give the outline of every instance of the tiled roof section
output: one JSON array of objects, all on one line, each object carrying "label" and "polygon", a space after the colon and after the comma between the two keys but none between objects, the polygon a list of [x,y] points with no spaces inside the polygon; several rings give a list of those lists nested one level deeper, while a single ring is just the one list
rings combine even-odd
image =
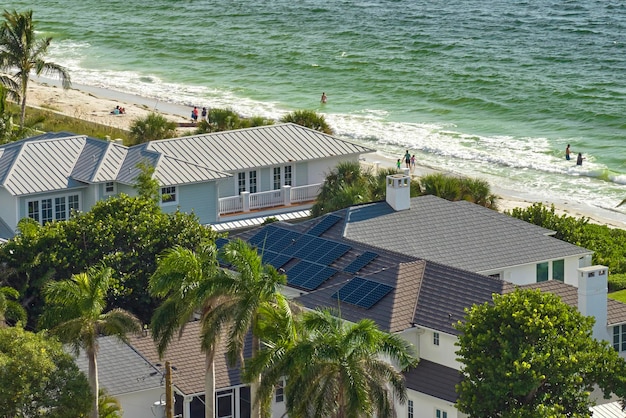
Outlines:
[{"label": "tiled roof section", "polygon": [[458,396],[456,392],[456,385],[462,381],[462,375],[458,370],[451,368],[423,359],[422,358],[416,367],[404,372],[406,388],[419,392],[450,402],[456,402]]},{"label": "tiled roof section", "polygon": [[491,302],[493,293],[500,294],[515,286],[504,281],[451,267],[429,261],[426,266],[419,294],[414,322],[421,326],[454,335],[458,335],[458,331],[452,326],[465,317],[464,309],[487,302]]},{"label": "tiled roof section", "polygon": [[389,332],[399,332],[411,327],[420,285],[425,265],[425,261],[416,261],[412,262],[396,264],[396,265],[374,273],[358,276],[394,287],[394,289],[371,308],[367,309],[347,303],[343,303],[331,296],[354,276],[344,276],[343,280],[332,279],[332,284],[319,290],[301,296],[297,299],[299,303],[308,308],[326,307],[335,309],[340,312],[342,318],[352,322],[357,322],[362,319],[367,318],[371,319],[382,329]]},{"label": "tiled roof section", "polygon": [[227,172],[256,167],[262,167],[299,161],[304,161],[341,155],[351,155],[374,152],[375,150],[343,140],[297,125],[289,123],[200,135],[151,142],[149,146],[152,150],[217,171]]},{"label": "tiled roof section", "polygon": [[4,187],[12,194],[16,196],[49,191],[63,190],[69,188],[75,187],[79,185],[70,178],[74,165],[85,145],[86,137],[70,137],[62,139],[31,141],[20,142],[21,150],[15,157],[14,163],[8,172],[3,183]]},{"label": "tiled roof section", "polygon": [[[173,374],[173,383],[184,395],[204,394],[204,381],[206,356],[201,350],[200,332],[201,328],[199,320],[187,324],[180,338],[176,334],[164,355],[163,360],[159,359],[157,349],[155,344],[150,336],[134,336],[129,339],[129,344],[153,364],[163,363],[166,358],[177,369]],[[216,389],[232,387],[242,384],[238,367],[228,368],[225,355],[226,349],[225,338],[222,337],[217,349],[217,353],[215,357],[215,379]],[[250,344],[246,344],[245,357],[251,355]]]},{"label": "tiled roof section", "polygon": [[106,155],[102,160],[92,180],[94,182],[104,182],[116,180],[118,174],[120,170],[128,151],[128,148],[122,145],[111,142],[110,141],[106,150]]},{"label": "tiled roof section", "polygon": [[607,322],[609,326],[615,325],[622,324],[626,323],[626,304],[609,298],[607,302]]},{"label": "tiled roof section", "polygon": [[[99,349],[98,356],[98,379],[101,386],[105,388],[110,395],[116,396],[160,387],[162,378],[159,370],[143,358],[129,346],[112,336],[98,338]],[[82,350],[76,361],[80,370],[88,375],[88,359]]]},{"label": "tiled roof section", "polygon": [[570,256],[580,256],[591,254],[591,251],[548,236],[550,231],[489,209],[467,202],[452,202],[433,196],[422,196],[411,199],[411,209],[397,212],[391,210],[388,204],[384,202],[350,208],[345,229],[345,237],[360,242],[448,265],[476,272],[487,272],[511,266]]}]

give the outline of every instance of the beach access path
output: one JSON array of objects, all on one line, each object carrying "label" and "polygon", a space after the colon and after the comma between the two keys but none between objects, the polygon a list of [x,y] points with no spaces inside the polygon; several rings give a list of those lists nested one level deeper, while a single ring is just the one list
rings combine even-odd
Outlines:
[{"label": "beach access path", "polygon": [[[64,91],[57,80],[30,80],[28,88],[27,105],[46,109],[77,118],[125,130],[129,130],[134,120],[146,117],[150,112],[156,112],[178,124],[187,124],[191,122],[190,113],[194,105],[186,106],[158,101],[130,94],[87,86],[75,86]],[[626,215],[616,212],[595,210],[591,205],[587,206],[565,201],[534,200],[525,196],[520,192],[501,189],[494,185],[490,185],[493,193],[498,196],[498,207],[500,211],[510,210],[517,207],[525,208],[536,202],[540,202],[548,206],[554,204],[557,213],[577,217],[586,217],[596,223],[626,229]],[[376,163],[381,167],[395,167],[396,159],[404,156],[389,156],[379,152],[364,155],[364,162],[371,165]],[[415,178],[438,171],[423,165],[417,164],[412,174]],[[183,136],[193,133],[194,127],[178,127],[178,135]],[[125,108],[126,113],[122,115],[115,115],[110,112],[118,105]]]}]

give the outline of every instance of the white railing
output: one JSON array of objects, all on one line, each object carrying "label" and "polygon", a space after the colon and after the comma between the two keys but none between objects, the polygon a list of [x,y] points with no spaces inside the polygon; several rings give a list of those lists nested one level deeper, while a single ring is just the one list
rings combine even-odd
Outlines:
[{"label": "white railing", "polygon": [[243,211],[243,200],[241,196],[233,196],[231,197],[219,198],[219,214],[225,214],[234,213]]},{"label": "white railing", "polygon": [[290,203],[297,203],[309,201],[314,200],[320,192],[321,182],[316,184],[311,184],[309,185],[292,187],[290,191]]},{"label": "white railing", "polygon": [[295,203],[300,203],[315,200],[321,188],[321,183],[294,187],[288,186],[284,186],[279,190],[275,190],[256,193],[243,192],[238,196],[225,197],[219,199],[219,215],[223,215],[232,213],[247,212],[255,210],[280,206],[288,206]]},{"label": "white railing", "polygon": [[250,210],[265,208],[269,207],[280,206],[284,204],[283,192],[281,188],[281,190],[275,190],[250,194]]}]

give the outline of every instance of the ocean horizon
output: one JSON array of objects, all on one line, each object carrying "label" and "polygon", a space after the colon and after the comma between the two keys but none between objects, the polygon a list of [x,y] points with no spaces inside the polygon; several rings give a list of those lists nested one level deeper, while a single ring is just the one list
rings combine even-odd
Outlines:
[{"label": "ocean horizon", "polygon": [[[400,158],[406,148],[416,155],[420,165],[455,174],[483,178],[513,197],[587,208],[587,212],[610,213],[626,226],[626,207],[616,207],[626,196],[626,152],[622,143],[626,134],[626,6],[598,1],[572,1],[500,2],[492,0],[412,1],[338,1],[304,0],[296,4],[285,0],[261,2],[192,0],[188,1],[158,0],[142,4],[125,1],[66,0],[30,2],[8,0],[3,9],[32,10],[40,34],[54,37],[48,59],[69,68],[74,84],[143,96],[157,108],[169,106],[230,108],[241,114],[278,119],[287,112],[308,108],[324,115],[338,137],[371,146],[390,158]],[[586,157],[581,167],[563,157],[566,145]],[[325,105],[319,102],[323,91],[329,99]]]}]

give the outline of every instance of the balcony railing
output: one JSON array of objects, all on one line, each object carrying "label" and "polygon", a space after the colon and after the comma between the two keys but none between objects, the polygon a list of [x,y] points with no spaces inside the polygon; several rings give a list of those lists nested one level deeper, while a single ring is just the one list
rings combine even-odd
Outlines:
[{"label": "balcony railing", "polygon": [[225,197],[219,199],[219,215],[247,212],[254,210],[260,210],[280,206],[288,206],[299,203],[308,202],[315,200],[321,188],[321,183],[318,183],[294,187],[284,185],[281,189],[256,193],[243,192],[237,196]]}]

